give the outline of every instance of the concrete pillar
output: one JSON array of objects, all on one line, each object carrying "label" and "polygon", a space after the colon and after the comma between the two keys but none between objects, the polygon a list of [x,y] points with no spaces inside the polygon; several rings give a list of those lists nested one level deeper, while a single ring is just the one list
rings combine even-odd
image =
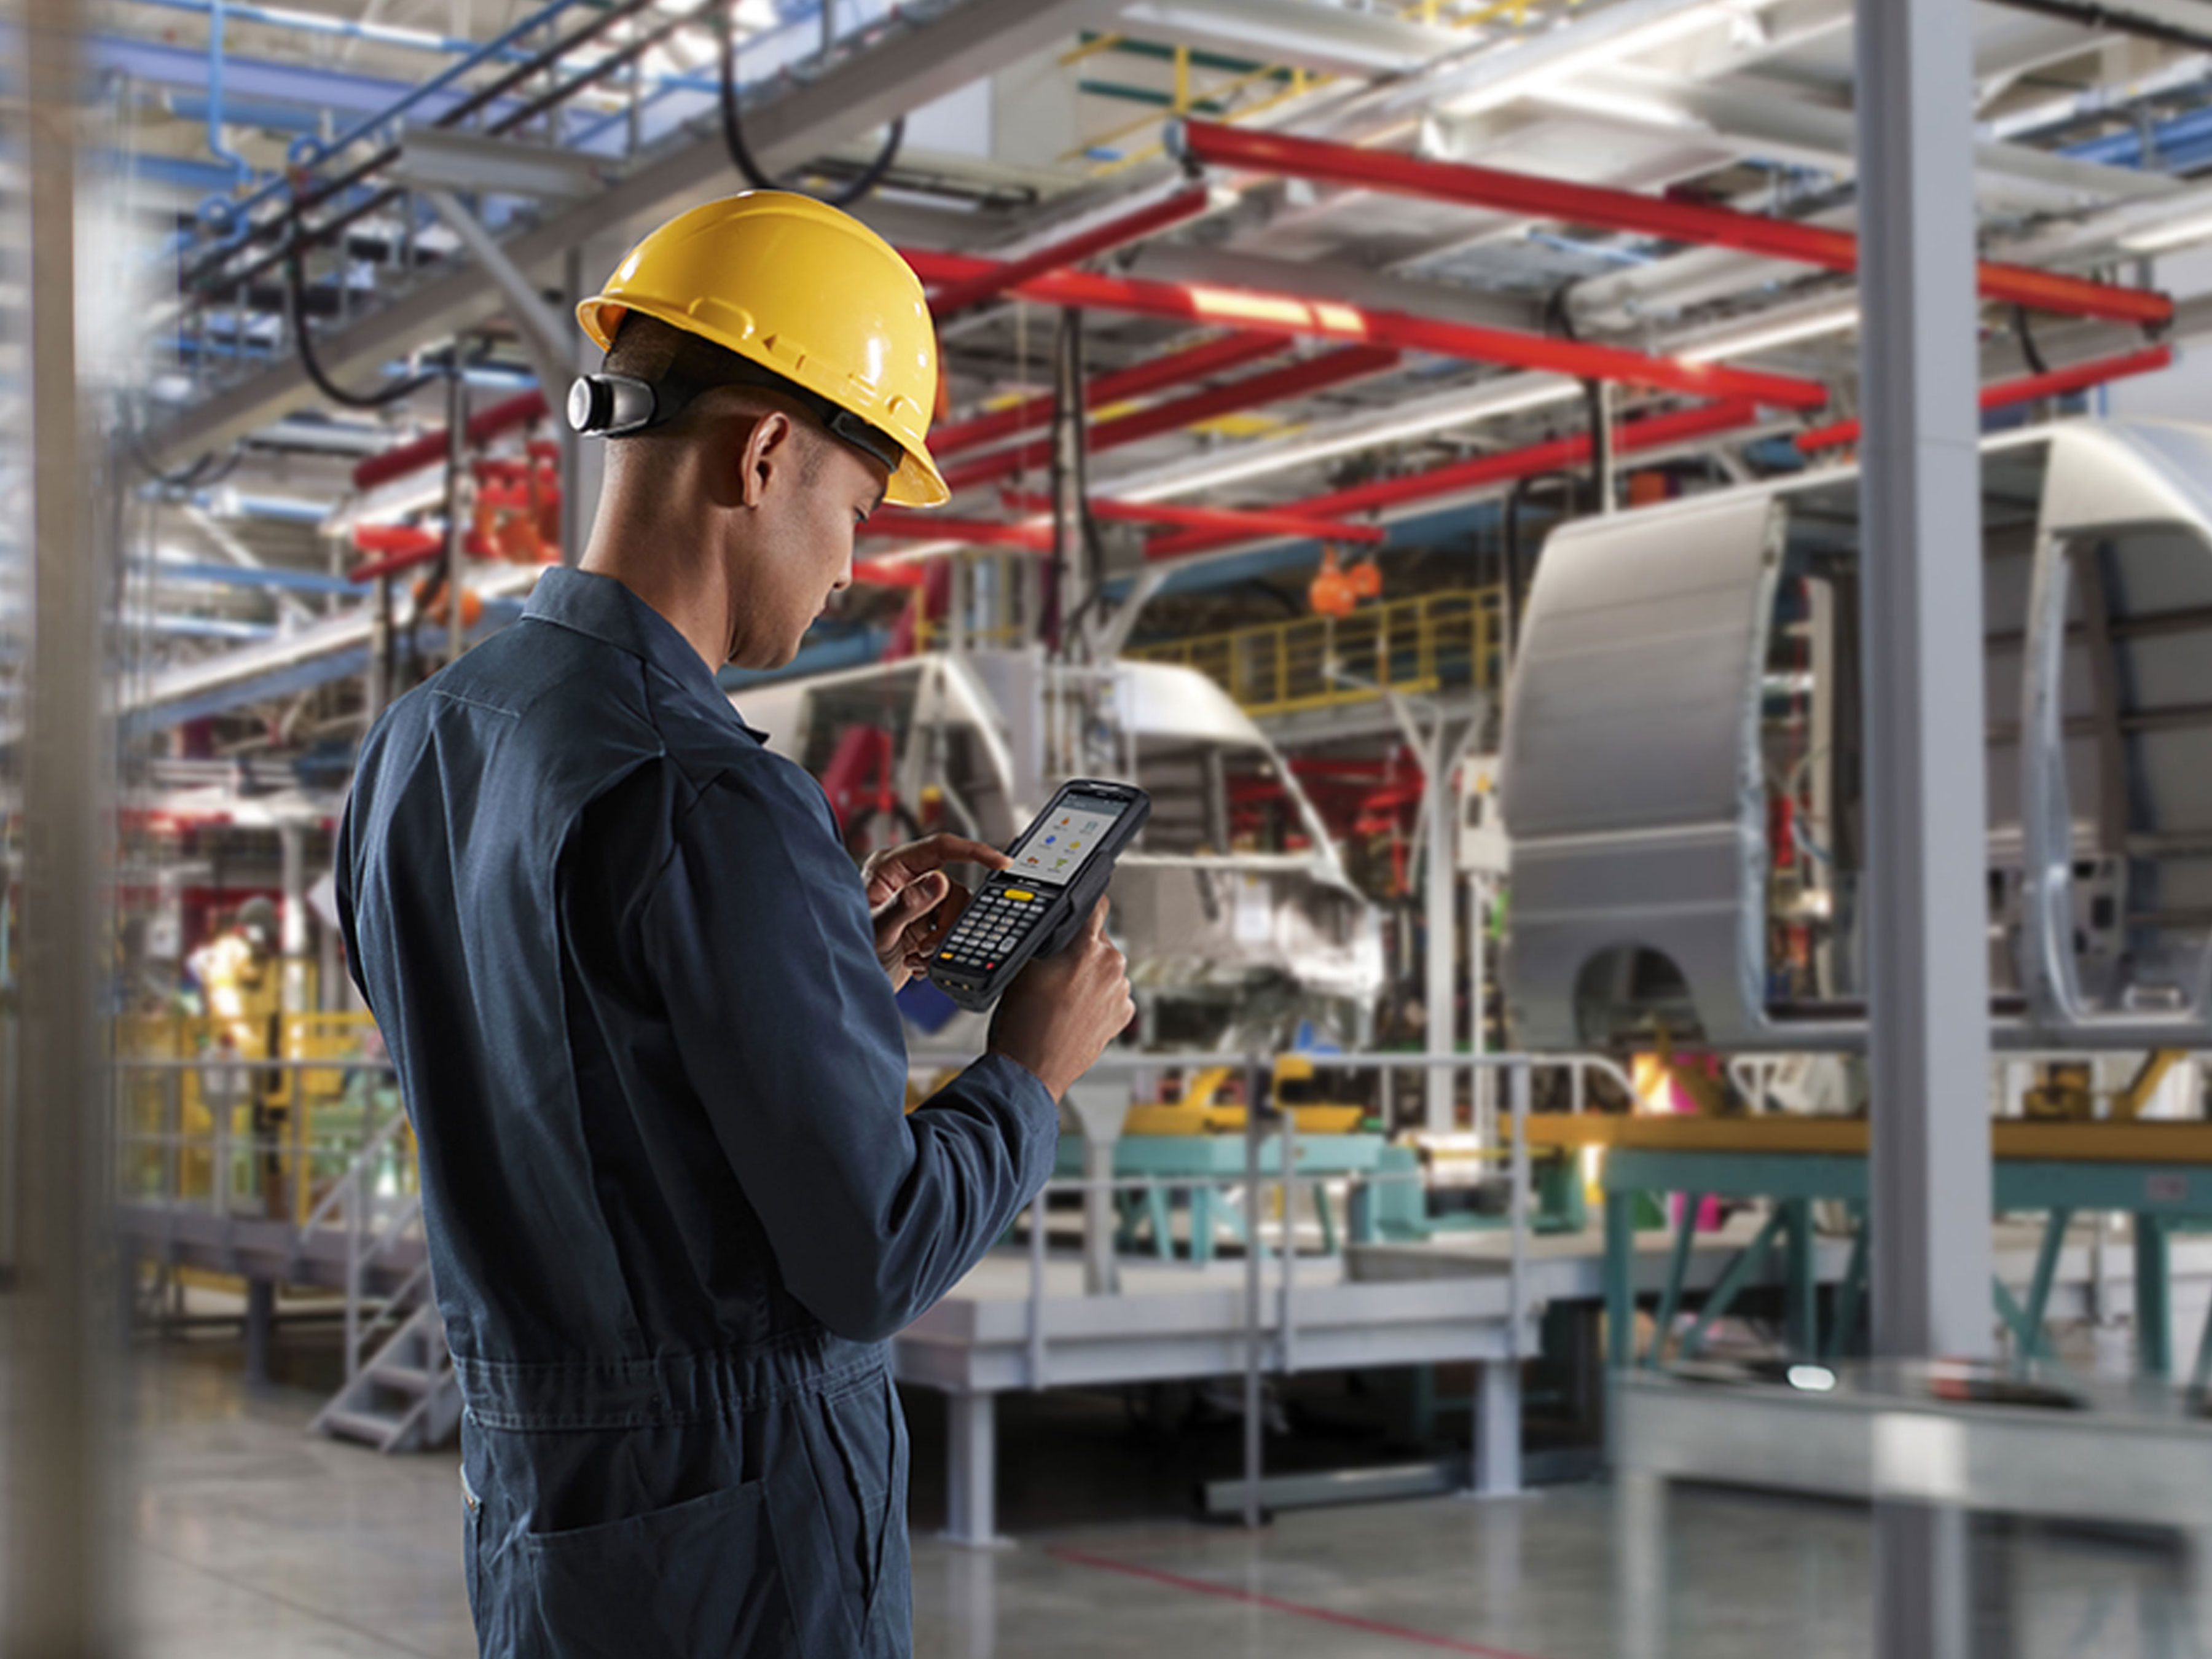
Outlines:
[{"label": "concrete pillar", "polygon": [[995,1528],[995,1449],[994,1394],[979,1391],[948,1394],[947,1541],[974,1547],[992,1547],[999,1542]]}]

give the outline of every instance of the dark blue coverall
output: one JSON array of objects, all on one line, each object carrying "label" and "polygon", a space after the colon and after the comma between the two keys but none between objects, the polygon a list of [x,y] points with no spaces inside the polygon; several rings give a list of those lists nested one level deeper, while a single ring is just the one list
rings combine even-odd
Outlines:
[{"label": "dark blue coverall", "polygon": [[611,578],[550,569],[520,621],[392,706],[364,745],[337,860],[349,964],[389,1047],[418,1136],[430,1262],[462,1391],[466,1580],[482,1651],[495,1659],[905,1656],[911,1646],[904,1423],[888,1373],[886,1340],[951,1288],[1048,1176],[1058,1132],[1049,1091],[1015,1061],[986,1057],[908,1116],[902,1032],[858,879],[817,784],[740,721],[699,657],[670,623]]}]

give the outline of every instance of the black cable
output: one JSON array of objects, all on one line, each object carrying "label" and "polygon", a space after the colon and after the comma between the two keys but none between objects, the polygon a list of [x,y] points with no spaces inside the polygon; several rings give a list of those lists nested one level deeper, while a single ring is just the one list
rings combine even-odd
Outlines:
[{"label": "black cable", "polygon": [[184,491],[193,490],[222,483],[234,472],[243,459],[244,442],[234,443],[227,454],[210,450],[187,465],[172,471],[163,470],[146,447],[143,432],[125,409],[119,420],[131,459],[155,483],[168,490]]},{"label": "black cable", "polygon": [[2092,30],[2106,29],[2200,52],[2212,52],[2212,33],[2192,29],[2134,12],[2118,10],[2086,0],[1996,0],[1996,3],[2069,21]]},{"label": "black cable", "polygon": [[2020,303],[2013,307],[2013,321],[2014,331],[2021,345],[2025,361],[2032,374],[2039,376],[2049,373],[2048,366],[2034,339],[2027,307]]},{"label": "black cable", "polygon": [[[768,175],[753,156],[743,136],[737,88],[737,49],[734,4],[720,15],[720,102],[722,130],[726,149],[733,165],[748,183],[757,189],[784,190],[789,188]],[[904,118],[902,114],[890,122],[884,145],[876,158],[852,182],[833,194],[818,199],[842,209],[864,198],[881,183],[896,160],[904,137]]]},{"label": "black cable", "polygon": [[317,389],[331,401],[352,409],[377,409],[398,401],[459,368],[458,352],[448,363],[415,375],[404,377],[370,392],[354,392],[334,383],[318,360],[307,317],[303,246],[296,237],[286,258],[288,305],[295,341],[302,368]]},{"label": "black cable", "polygon": [[[1590,493],[1597,511],[1606,511],[1611,505],[1605,498],[1612,454],[1612,431],[1607,416],[1602,383],[1595,378],[1584,378],[1582,382],[1586,404],[1590,439]],[[1553,289],[1546,302],[1544,322],[1547,331],[1556,331],[1570,343],[1579,340],[1566,300],[1573,283],[1563,283]]]}]

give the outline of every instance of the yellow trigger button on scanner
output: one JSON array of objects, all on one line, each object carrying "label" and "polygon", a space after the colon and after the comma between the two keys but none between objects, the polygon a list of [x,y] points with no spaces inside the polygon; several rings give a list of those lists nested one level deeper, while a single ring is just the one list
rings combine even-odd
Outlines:
[{"label": "yellow trigger button on scanner", "polygon": [[1011,901],[1020,902],[1026,902],[1034,898],[1034,893],[1025,890],[1006,890],[1005,896]]}]

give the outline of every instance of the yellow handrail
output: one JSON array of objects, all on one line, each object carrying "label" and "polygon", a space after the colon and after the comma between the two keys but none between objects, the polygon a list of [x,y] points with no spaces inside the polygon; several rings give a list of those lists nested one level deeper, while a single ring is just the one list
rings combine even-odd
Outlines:
[{"label": "yellow handrail", "polygon": [[1494,689],[1498,668],[1498,589],[1489,587],[1447,589],[1360,608],[1346,617],[1304,617],[1133,648],[1126,653],[1132,659],[1190,666],[1207,674],[1250,714],[1268,716],[1374,699],[1385,689],[1416,694],[1446,689]]}]

